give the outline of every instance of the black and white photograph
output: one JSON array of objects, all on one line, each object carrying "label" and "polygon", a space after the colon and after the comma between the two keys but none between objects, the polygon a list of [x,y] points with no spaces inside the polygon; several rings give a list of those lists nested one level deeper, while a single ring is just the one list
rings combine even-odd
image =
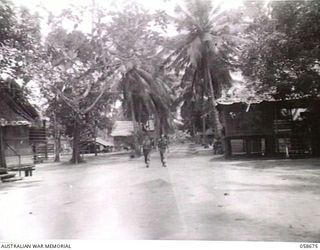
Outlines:
[{"label": "black and white photograph", "polygon": [[[38,248],[72,248],[72,241],[138,241],[167,242],[231,242],[294,243],[294,249],[320,249],[320,0],[36,0],[0,0],[0,247],[5,249]],[[39,241],[52,241],[47,245],[27,245]]]}]

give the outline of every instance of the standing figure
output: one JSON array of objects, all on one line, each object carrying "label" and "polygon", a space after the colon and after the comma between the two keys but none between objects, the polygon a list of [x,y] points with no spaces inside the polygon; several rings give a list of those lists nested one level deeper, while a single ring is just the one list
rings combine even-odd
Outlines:
[{"label": "standing figure", "polygon": [[143,145],[142,143],[144,157],[145,163],[147,168],[149,168],[150,158],[150,154],[152,147],[152,141],[150,137],[148,136],[146,136],[143,140]]},{"label": "standing figure", "polygon": [[161,135],[160,139],[158,141],[158,147],[160,154],[160,156],[163,167],[166,167],[167,166],[166,163],[165,155],[166,151],[168,148],[168,140],[167,136]]},{"label": "standing figure", "polygon": [[220,138],[214,138],[213,143],[213,150],[215,155],[219,154],[223,154],[223,150],[221,140]]}]

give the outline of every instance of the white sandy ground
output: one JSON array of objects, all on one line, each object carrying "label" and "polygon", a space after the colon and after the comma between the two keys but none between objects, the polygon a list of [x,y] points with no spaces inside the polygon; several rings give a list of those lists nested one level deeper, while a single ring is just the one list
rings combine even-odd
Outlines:
[{"label": "white sandy ground", "polygon": [[105,155],[96,157],[90,156],[85,164],[76,165],[47,163],[38,165],[33,177],[26,177],[23,181],[0,184],[0,240],[63,239],[141,239],[145,240],[166,239],[174,240],[271,241],[279,241],[320,242],[320,159],[294,160],[246,160],[226,161],[221,158],[212,156],[210,151],[191,150],[186,144],[171,148],[168,159],[168,168],[161,167],[158,152],[153,152],[151,159],[151,168],[145,168],[142,158],[129,159],[128,155]]}]

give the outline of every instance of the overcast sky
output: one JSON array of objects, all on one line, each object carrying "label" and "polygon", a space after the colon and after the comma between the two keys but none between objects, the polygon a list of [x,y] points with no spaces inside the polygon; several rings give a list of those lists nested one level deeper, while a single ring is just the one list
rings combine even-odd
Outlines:
[{"label": "overcast sky", "polygon": [[[90,5],[94,1],[95,1],[96,5],[101,6],[108,6],[115,5],[121,6],[123,2],[129,2],[135,1],[140,3],[148,9],[152,10],[157,9],[167,9],[169,10],[178,3],[184,0],[11,0],[18,5],[24,5],[34,10],[39,4],[41,4],[49,9],[54,12],[58,12],[62,9],[69,6],[70,4],[83,5]],[[237,7],[242,4],[242,0],[217,0],[223,3],[224,8],[230,8]]]},{"label": "overcast sky", "polygon": [[[124,3],[129,3],[134,1],[139,3],[149,10],[152,11],[159,9],[166,10],[167,14],[173,15],[173,11],[175,6],[179,3],[183,2],[183,0],[12,0],[13,3],[18,6],[21,5],[26,7],[33,11],[37,11],[41,16],[46,17],[47,13],[41,8],[44,7],[48,10],[56,14],[60,13],[61,10],[68,7],[73,4],[74,5],[79,5],[90,6],[94,1],[97,8],[101,7],[122,9]],[[242,4],[242,0],[216,0],[213,2],[222,2],[222,9],[236,8]],[[91,29],[91,17],[87,17],[87,21],[83,22],[80,28],[81,30],[89,32]],[[46,24],[46,18],[44,18],[41,26],[42,32],[44,36],[49,32],[49,30]],[[168,30],[169,33],[176,33],[172,31]],[[64,27],[67,28],[73,27],[73,23],[70,27]]]}]

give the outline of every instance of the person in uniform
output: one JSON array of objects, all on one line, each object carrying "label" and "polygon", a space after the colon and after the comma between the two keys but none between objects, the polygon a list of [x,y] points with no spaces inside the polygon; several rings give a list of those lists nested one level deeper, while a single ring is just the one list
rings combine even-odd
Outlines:
[{"label": "person in uniform", "polygon": [[161,135],[161,136],[158,141],[158,147],[160,154],[160,156],[163,167],[164,167],[168,166],[166,164],[166,155],[165,155],[168,148],[168,140],[167,136]]},{"label": "person in uniform", "polygon": [[150,154],[152,147],[152,141],[150,137],[149,136],[145,136],[143,140],[142,147],[143,148],[144,160],[147,168],[149,168],[150,160]]}]

